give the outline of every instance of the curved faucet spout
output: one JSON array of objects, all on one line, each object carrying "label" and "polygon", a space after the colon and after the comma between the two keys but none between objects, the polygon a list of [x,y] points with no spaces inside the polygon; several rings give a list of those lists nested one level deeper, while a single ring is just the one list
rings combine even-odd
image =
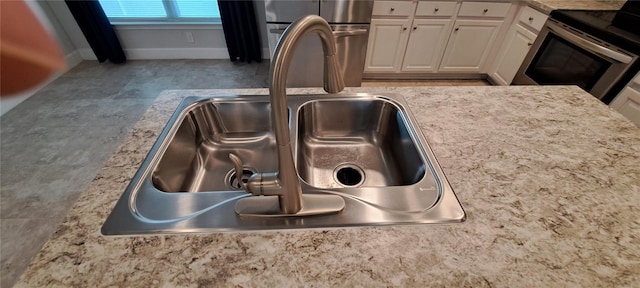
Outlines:
[{"label": "curved faucet spout", "polygon": [[325,59],[324,64],[324,90],[329,93],[338,93],[344,89],[344,82],[337,56],[337,51],[335,39],[332,29],[324,19],[315,15],[309,15],[299,19],[291,24],[284,32],[277,45],[271,62],[270,73],[270,94],[284,94],[285,90],[288,70],[295,50],[302,37],[310,33],[317,33],[322,41],[324,55]]},{"label": "curved faucet spout", "polygon": [[[321,38],[325,57],[324,90],[330,93],[338,93],[344,88],[344,84],[339,62],[336,57],[336,44],[332,29],[324,19],[318,16],[309,15],[299,19],[290,25],[285,31],[278,43],[271,61],[270,74],[270,88],[271,116],[276,136],[278,159],[278,172],[264,173],[257,173],[251,176],[247,184],[241,186],[254,195],[277,196],[279,211],[272,211],[274,197],[249,197],[238,200],[235,207],[237,214],[251,216],[300,216],[324,214],[342,211],[345,206],[345,202],[340,196],[332,195],[303,195],[301,185],[293,159],[287,110],[286,79],[293,54],[300,40],[309,33],[317,33]],[[241,170],[242,164],[239,158],[234,155],[229,155],[235,165],[237,172]]]},{"label": "curved faucet spout", "polygon": [[321,37],[324,54],[324,90],[330,93],[337,93],[343,90],[344,84],[339,62],[336,56],[336,44],[331,27],[324,19],[318,16],[310,15],[298,19],[287,28],[277,44],[270,66],[270,95],[272,120],[274,125],[278,150],[279,170],[278,177],[281,188],[280,205],[284,214],[296,213],[302,209],[302,191],[293,159],[288,121],[286,93],[286,81],[289,68],[295,50],[302,37],[310,33],[316,33]]},{"label": "curved faucet spout", "polygon": [[306,35],[310,33],[317,33],[322,41],[324,56],[324,90],[329,93],[338,93],[344,89],[344,83],[339,62],[336,55],[337,48],[334,36],[330,26],[323,18],[313,15],[309,15],[299,19],[290,25],[284,32],[277,45],[271,62],[270,71],[270,99],[272,106],[272,116],[275,123],[276,137],[279,145],[290,143],[286,109],[286,82],[290,64],[296,48],[301,39]]}]

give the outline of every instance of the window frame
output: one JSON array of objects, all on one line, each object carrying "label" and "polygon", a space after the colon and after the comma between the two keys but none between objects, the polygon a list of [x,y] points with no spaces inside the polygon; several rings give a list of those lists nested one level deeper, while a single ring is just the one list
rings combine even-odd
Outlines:
[{"label": "window frame", "polygon": [[218,17],[182,17],[178,16],[178,11],[179,11],[176,0],[161,0],[167,15],[166,17],[111,17],[106,15],[110,23],[114,25],[134,25],[139,24],[143,25],[152,24],[221,24],[220,16]]}]

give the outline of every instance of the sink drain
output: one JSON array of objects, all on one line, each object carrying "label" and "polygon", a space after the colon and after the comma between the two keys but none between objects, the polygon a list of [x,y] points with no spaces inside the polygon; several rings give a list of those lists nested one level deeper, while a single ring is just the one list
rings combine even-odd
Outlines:
[{"label": "sink drain", "polygon": [[340,184],[347,187],[355,187],[361,185],[364,181],[365,177],[364,172],[361,168],[353,164],[344,164],[337,167],[334,171],[334,179]]},{"label": "sink drain", "polygon": [[225,182],[227,185],[227,187],[233,190],[242,190],[242,188],[239,181],[240,181],[245,184],[247,183],[251,175],[255,174],[256,173],[255,169],[244,167],[243,168],[243,169],[241,177],[238,177],[236,172],[235,169],[230,170],[226,175],[225,178]]}]

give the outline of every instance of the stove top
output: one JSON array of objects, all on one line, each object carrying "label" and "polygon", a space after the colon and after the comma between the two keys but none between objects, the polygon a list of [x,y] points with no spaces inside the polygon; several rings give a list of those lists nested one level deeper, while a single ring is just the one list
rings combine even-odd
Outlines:
[{"label": "stove top", "polygon": [[620,23],[617,18],[620,11],[608,10],[603,11],[599,10],[555,10],[550,13],[551,18],[568,25],[602,40],[634,53],[640,53],[640,23],[630,23],[626,22]]}]

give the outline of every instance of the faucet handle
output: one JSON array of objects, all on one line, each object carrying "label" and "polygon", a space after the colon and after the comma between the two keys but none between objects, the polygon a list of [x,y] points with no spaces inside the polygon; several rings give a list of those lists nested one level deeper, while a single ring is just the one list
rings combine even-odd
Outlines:
[{"label": "faucet handle", "polygon": [[247,185],[242,181],[243,169],[243,164],[241,159],[236,155],[232,153],[229,153],[229,158],[233,163],[235,168],[236,176],[236,180],[242,189],[243,189],[248,192],[249,192]]}]

